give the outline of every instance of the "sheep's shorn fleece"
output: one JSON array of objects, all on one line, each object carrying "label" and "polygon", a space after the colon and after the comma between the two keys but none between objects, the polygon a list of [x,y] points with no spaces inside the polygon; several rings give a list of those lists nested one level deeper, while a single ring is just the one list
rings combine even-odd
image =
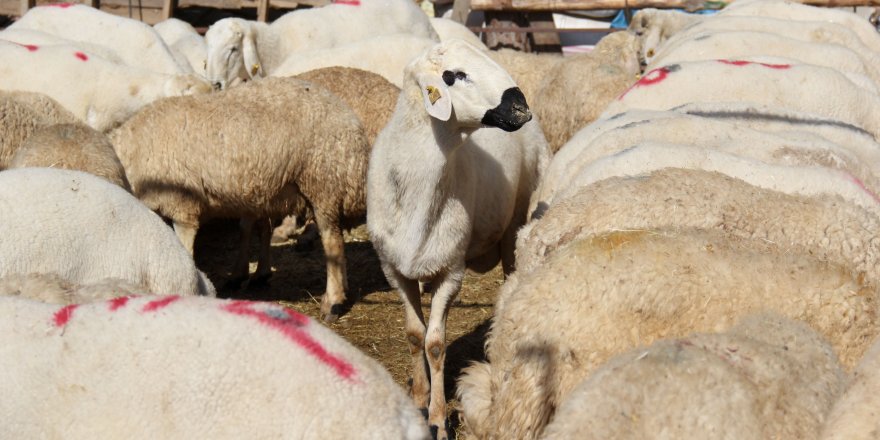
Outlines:
[{"label": "sheep's shorn fleece", "polygon": [[[447,439],[444,376],[446,318],[450,304],[460,289],[466,268],[485,272],[501,262],[506,274],[513,269],[515,233],[526,220],[529,198],[546,163],[548,154],[546,140],[531,115],[522,93],[507,73],[478,48],[458,39],[436,45],[412,61],[405,70],[403,86],[392,119],[380,134],[371,153],[367,183],[368,229],[388,282],[400,292],[405,306],[405,327],[413,368],[412,394],[419,408],[428,408],[430,425],[439,440]],[[433,296],[427,327],[421,308],[420,281]]]},{"label": "sheep's shorn fleece", "polygon": [[24,141],[36,131],[41,128],[52,124],[77,122],[77,118],[67,111],[51,98],[39,93],[0,91],[0,170],[7,168],[13,156]]},{"label": "sheep's shorn fleece", "polygon": [[[146,205],[173,221],[175,230],[186,248],[192,252],[195,235],[202,221],[215,217],[254,219],[276,218],[288,215],[304,216],[307,205],[312,209],[321,237],[327,261],[327,287],[321,310],[326,319],[338,318],[347,287],[342,228],[356,225],[364,220],[366,213],[365,181],[370,147],[358,118],[341,99],[316,84],[292,78],[268,78],[217,93],[162,100],[141,111],[112,134],[112,141],[134,192]],[[262,252],[255,277],[271,272],[267,252]],[[248,275],[248,265],[245,257],[233,270],[234,279]],[[268,249],[269,233],[264,233],[263,250]]]},{"label": "sheep's shorn fleece", "polygon": [[[759,240],[741,238],[722,231],[672,228],[660,230],[600,233],[577,241],[548,257],[544,264],[528,274],[517,273],[502,287],[487,344],[487,362],[468,367],[458,385],[466,427],[479,438],[536,438],[574,387],[611,356],[660,338],[679,337],[693,332],[722,331],[747,314],[768,311],[807,322],[829,340],[850,366],[860,357],[877,333],[877,292],[842,265],[821,262],[805,253],[788,252],[786,247]],[[536,315],[538,307],[546,312]]]},{"label": "sheep's shorn fleece", "polygon": [[370,146],[374,143],[375,139],[390,119],[396,105],[400,89],[378,74],[359,69],[337,66],[313,70],[296,76],[296,78],[315,83],[329,90],[343,100],[356,114],[364,127]]},{"label": "sheep's shorn fleece", "polygon": [[23,143],[12,159],[9,168],[44,167],[78,170],[90,173],[103,178],[129,191],[130,189],[124,170],[107,136],[83,124],[56,124],[39,129]]},{"label": "sheep's shorn fleece", "polygon": [[822,440],[862,440],[877,439],[880,435],[880,339],[878,339],[867,352],[854,371],[849,385],[843,396],[835,403],[822,430]]},{"label": "sheep's shorn fleece", "polygon": [[350,438],[423,440],[430,438],[423,417],[383,367],[327,328],[299,313],[274,304],[171,296],[120,297],[109,301],[60,307],[18,298],[0,298],[0,355],[0,389],[5,397],[0,402],[0,438],[97,438],[267,438],[330,439]]},{"label": "sheep's shorn fleece", "polygon": [[547,427],[541,439],[692,439],[705,438],[758,439],[814,439],[834,400],[844,391],[846,376],[830,346],[806,324],[770,315],[749,316],[725,333],[694,334],[678,339],[664,340],[616,356],[601,366],[570,394]]},{"label": "sheep's shorn fleece", "polygon": [[17,296],[55,304],[78,304],[124,296],[139,295],[151,295],[149,291],[141,286],[117,279],[106,279],[88,284],[80,284],[72,283],[54,274],[46,274],[32,273],[24,275],[15,274],[0,278],[0,296]]},{"label": "sheep's shorn fleece", "polygon": [[116,126],[147,104],[159,98],[209,92],[211,87],[204,79],[192,74],[179,75],[158,73],[147,70],[114,63],[71,44],[42,46],[11,43],[0,40],[0,84],[8,90],[44,93],[55,100],[79,120],[100,131],[106,131]]},{"label": "sheep's shorn fleece", "polygon": [[214,288],[204,275],[197,270],[191,257],[162,219],[121,188],[103,179],[84,172],[46,168],[25,168],[0,172],[0,245],[0,277],[17,274],[50,273],[74,283],[83,284],[94,283],[107,278],[115,278],[143,287],[157,294],[200,295],[216,295]]}]

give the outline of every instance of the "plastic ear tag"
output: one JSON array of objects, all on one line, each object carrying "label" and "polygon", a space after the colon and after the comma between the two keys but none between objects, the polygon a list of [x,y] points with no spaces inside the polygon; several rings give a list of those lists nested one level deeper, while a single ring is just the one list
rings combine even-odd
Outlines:
[{"label": "plastic ear tag", "polygon": [[434,105],[442,96],[439,90],[435,87],[431,85],[426,86],[426,90],[428,93],[428,98],[431,104]]},{"label": "plastic ear tag", "polygon": [[251,70],[251,76],[255,75],[259,72],[260,68],[260,64],[253,64]]}]

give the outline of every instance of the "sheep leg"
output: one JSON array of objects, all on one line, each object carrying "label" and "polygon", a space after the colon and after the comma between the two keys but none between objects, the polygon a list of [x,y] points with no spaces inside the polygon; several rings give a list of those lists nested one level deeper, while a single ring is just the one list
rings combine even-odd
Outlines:
[{"label": "sheep leg", "polygon": [[388,280],[399,291],[404,305],[405,321],[405,330],[412,359],[412,382],[410,392],[416,406],[426,412],[428,408],[430,384],[428,379],[426,361],[424,353],[424,344],[426,327],[421,305],[421,297],[420,286],[418,282],[407,278],[392,268],[383,265],[383,269]]},{"label": "sheep leg", "polygon": [[260,238],[260,249],[257,269],[249,283],[250,286],[259,285],[265,285],[272,276],[271,263],[271,256],[270,252],[271,248],[272,232],[271,224],[269,218],[265,217],[256,221],[257,230]]},{"label": "sheep leg", "polygon": [[446,419],[447,408],[445,395],[444,368],[446,350],[445,337],[446,322],[450,306],[460,290],[464,271],[463,267],[458,270],[452,270],[445,273],[439,282],[432,282],[432,287],[436,286],[436,291],[433,295],[429,320],[426,335],[425,345],[431,376],[430,402],[428,422],[432,432],[436,432],[435,439],[440,440],[447,440]]},{"label": "sheep leg", "polygon": [[194,255],[194,241],[199,227],[198,224],[193,225],[175,221],[173,223],[173,228],[177,236],[190,255]]},{"label": "sheep leg", "polygon": [[321,306],[321,312],[323,319],[327,322],[335,322],[342,313],[343,304],[346,298],[345,292],[347,288],[346,266],[343,235],[336,218],[331,219],[322,213],[316,213],[316,220],[324,250],[327,267],[327,282],[326,289]]},{"label": "sheep leg", "polygon": [[230,277],[226,284],[226,287],[237,288],[247,279],[249,272],[249,248],[252,232],[257,219],[252,217],[242,217],[239,222],[240,232],[239,252],[235,263],[233,266]]}]

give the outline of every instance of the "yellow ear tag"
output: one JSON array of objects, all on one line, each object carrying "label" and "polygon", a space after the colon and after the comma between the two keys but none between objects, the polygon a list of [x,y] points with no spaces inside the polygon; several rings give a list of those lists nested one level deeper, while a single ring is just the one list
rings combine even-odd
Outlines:
[{"label": "yellow ear tag", "polygon": [[428,85],[426,89],[428,93],[428,97],[432,105],[433,105],[441,98],[441,94],[439,90],[436,87]]},{"label": "yellow ear tag", "polygon": [[252,66],[251,73],[252,75],[256,75],[258,72],[260,68],[260,64],[255,64]]}]

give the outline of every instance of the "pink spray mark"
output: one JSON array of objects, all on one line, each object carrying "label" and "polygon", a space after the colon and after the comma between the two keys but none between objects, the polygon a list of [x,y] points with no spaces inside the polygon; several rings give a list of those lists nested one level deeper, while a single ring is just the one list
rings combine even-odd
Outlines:
[{"label": "pink spray mark", "polygon": [[849,178],[861,189],[865,192],[869,194],[876,202],[880,203],[880,197],[869,189],[866,186],[861,180],[854,176],[848,173]]},{"label": "pink spray mark", "polygon": [[181,296],[175,295],[173,296],[168,296],[161,299],[148,302],[142,309],[142,313],[154,312],[166,307],[172,303],[180,299]]},{"label": "pink spray mark", "polygon": [[75,5],[75,3],[70,3],[66,2],[64,3],[54,3],[45,5],[43,6],[50,7],[56,7],[64,9],[68,8]]},{"label": "pink spray mark", "polygon": [[630,91],[636,88],[644,87],[654,85],[664,81],[672,70],[668,67],[659,67],[661,68],[654,69],[645,74],[641,79],[630,87],[619,96],[617,100],[622,100]]},{"label": "pink spray mark", "polygon": [[125,306],[132,297],[133,296],[123,296],[121,297],[114,298],[108,301],[109,305],[109,311],[114,312],[121,308]]},{"label": "pink spray mark", "polygon": [[261,312],[253,309],[253,302],[245,301],[236,301],[222,307],[223,310],[236,315],[250,317],[255,319],[262,324],[277,331],[326,365],[332,368],[339,376],[350,382],[357,382],[354,377],[356,373],[355,368],[349,363],[330,353],[303,328],[309,323],[309,319],[305,316],[292,310],[272,308]]},{"label": "pink spray mark", "polygon": [[338,4],[355,6],[359,6],[360,4],[360,0],[334,0],[334,2],[332,3]]},{"label": "pink spray mark", "polygon": [[763,66],[768,68],[781,70],[788,69],[792,67],[790,64],[773,64],[757,62],[753,62],[741,60],[727,60],[719,59],[718,62],[729,65],[737,66],[741,66],[752,65],[754,64]]},{"label": "pink spray mark", "polygon": [[38,45],[28,44],[23,44],[14,42],[12,43],[27,49],[28,51],[33,52],[37,51],[40,47]]},{"label": "pink spray mark", "polygon": [[72,304],[61,308],[55,313],[53,317],[53,321],[56,327],[62,327],[66,325],[72,317],[75,310],[80,305],[76,304]]},{"label": "pink spray mark", "polygon": [[85,53],[78,51],[74,53],[74,56],[83,61],[88,61],[89,58],[88,57]]}]

